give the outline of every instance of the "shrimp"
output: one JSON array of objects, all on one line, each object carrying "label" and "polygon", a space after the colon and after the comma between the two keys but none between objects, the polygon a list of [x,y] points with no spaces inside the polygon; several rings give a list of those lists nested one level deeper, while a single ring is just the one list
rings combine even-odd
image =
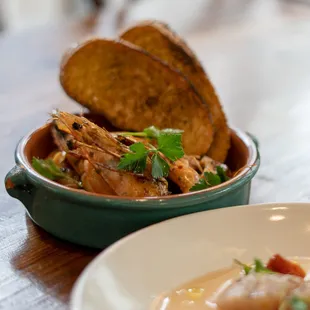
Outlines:
[{"label": "shrimp", "polygon": [[209,172],[216,173],[216,167],[222,164],[220,163],[215,161],[211,158],[207,156],[203,156],[200,160],[200,163],[203,170],[203,172]]},{"label": "shrimp", "polygon": [[73,169],[74,169],[79,176],[85,190],[91,192],[100,194],[115,195],[115,193],[106,181],[98,174],[94,168],[87,159],[83,159],[78,155],[69,151],[73,146],[73,136],[68,133],[62,131],[54,125],[51,130],[52,136],[56,145],[59,149],[63,151],[59,153],[65,154],[65,158]]},{"label": "shrimp", "polygon": [[121,171],[117,169],[118,164],[122,155],[130,152],[129,147],[118,141],[113,135],[103,128],[97,126],[83,117],[76,116],[65,112],[58,112],[53,115],[54,124],[55,128],[53,134],[57,146],[62,150],[67,152],[69,156],[68,160],[75,170],[81,177],[85,189],[99,193],[114,194],[121,196],[140,197],[163,196],[168,194],[168,185],[166,179],[154,179],[151,175],[150,160],[148,160],[146,172],[142,175],[137,175],[131,172]]},{"label": "shrimp", "polygon": [[[192,186],[193,186],[198,182],[200,177],[198,173],[195,169],[199,169],[199,163],[194,156],[188,156],[186,155],[180,159],[179,159],[174,162],[166,158],[166,161],[170,163],[170,168],[168,178],[176,184],[180,188],[183,193],[189,192]],[[131,136],[127,137],[121,135],[121,133],[116,136],[116,139],[129,146],[134,143],[139,142],[145,143],[144,144],[147,149],[150,143],[156,146],[156,141],[151,141],[147,138],[135,137]]]},{"label": "shrimp", "polygon": [[217,173],[216,167],[220,165],[226,170],[228,169],[227,166],[215,161],[208,156],[204,156],[201,158],[198,156],[189,155],[185,155],[184,157],[178,160],[171,164],[170,169],[169,177],[172,181],[178,185],[183,193],[189,192],[192,187],[199,181],[199,179],[204,177],[205,172]]},{"label": "shrimp", "polygon": [[[201,156],[188,155],[184,155],[184,157],[173,162],[166,158],[170,165],[170,169],[169,173],[168,178],[176,184],[184,194],[185,193],[189,192],[192,187],[203,177],[204,172],[209,172],[216,173],[216,167],[220,165],[226,170],[228,169],[226,165],[220,163],[215,161],[207,156],[199,157]],[[128,136],[125,137],[120,133],[115,135],[116,139],[129,146],[134,143],[139,142],[144,143],[147,149],[150,143],[156,146],[156,141],[151,141],[147,138]]]},{"label": "shrimp", "polygon": [[177,184],[183,193],[189,192],[192,187],[199,181],[200,177],[198,172],[190,166],[190,162],[189,162],[188,158],[184,157],[182,158],[177,160],[173,163],[170,165],[169,178],[170,179],[176,184]]},{"label": "shrimp", "polygon": [[[178,186],[183,193],[189,192],[192,187],[203,177],[203,172],[209,172],[216,173],[216,166],[220,165],[227,169],[227,166],[215,161],[209,157],[205,156],[202,157],[198,156],[188,155],[184,155],[184,157],[173,162],[169,159],[165,158],[168,163],[169,161],[170,169],[168,178]],[[141,141],[144,144],[146,148],[149,148],[149,144],[156,146],[156,140],[152,140],[147,138],[142,137],[126,136],[121,133],[113,133],[112,135],[116,140],[125,145],[128,146]],[[147,166],[148,173],[150,174],[151,171],[150,166]]]}]

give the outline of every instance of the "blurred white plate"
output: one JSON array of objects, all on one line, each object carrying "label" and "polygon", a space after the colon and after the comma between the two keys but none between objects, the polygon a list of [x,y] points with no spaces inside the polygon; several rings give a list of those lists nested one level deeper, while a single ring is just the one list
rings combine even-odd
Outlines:
[{"label": "blurred white plate", "polygon": [[98,256],[84,271],[78,280],[73,290],[71,302],[71,309],[78,310],[147,310],[153,298],[158,294],[168,289],[174,288],[192,279],[221,268],[230,266],[234,257],[244,261],[251,261],[254,256],[264,259],[275,253],[280,253],[286,256],[305,256],[310,257],[310,203],[288,203],[279,204],[250,205],[197,213],[169,220],[142,230],[127,237],[114,244]]}]

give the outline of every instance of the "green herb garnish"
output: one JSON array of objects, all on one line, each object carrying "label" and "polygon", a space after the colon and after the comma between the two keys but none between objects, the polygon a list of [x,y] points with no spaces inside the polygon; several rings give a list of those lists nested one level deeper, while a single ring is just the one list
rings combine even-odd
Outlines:
[{"label": "green herb garnish", "polygon": [[157,139],[158,145],[158,150],[162,153],[173,162],[178,159],[184,156],[184,151],[182,145],[182,135],[180,132],[166,131],[162,131],[158,137]]},{"label": "green herb garnish", "polygon": [[191,191],[196,191],[201,190],[218,185],[230,179],[229,178],[226,174],[226,171],[221,166],[217,166],[216,169],[216,173],[209,172],[205,172],[203,176],[190,190]]},{"label": "green herb garnish", "polygon": [[243,268],[244,273],[247,275],[251,272],[262,273],[274,273],[266,267],[265,266],[262,261],[258,259],[254,259],[254,264],[252,265],[251,266],[243,263],[238,260],[235,259],[234,262]]},{"label": "green herb garnish", "polygon": [[63,171],[56,165],[52,159],[48,159],[44,160],[45,159],[39,159],[35,157],[33,157],[32,161],[32,165],[35,170],[43,176],[51,180],[55,180],[64,179],[68,180],[69,182],[77,185],[82,188],[82,183],[76,180]]},{"label": "green herb garnish", "polygon": [[289,309],[294,310],[308,310],[309,308],[307,302],[301,298],[296,296],[294,296],[289,299],[285,299],[281,304],[279,308],[279,310],[285,310]]},{"label": "green herb garnish", "polygon": [[299,297],[295,296],[291,299],[290,303],[292,310],[308,310],[308,306],[306,302]]},{"label": "green herb garnish", "polygon": [[238,265],[243,268],[244,273],[247,275],[252,271],[252,267],[248,265],[243,263],[240,261],[236,259],[234,259],[234,262]]},{"label": "green herb garnish", "polygon": [[143,143],[139,142],[134,144],[129,147],[132,153],[128,153],[123,156],[118,166],[118,169],[133,171],[135,173],[141,173],[145,170],[146,166],[146,161],[148,153],[148,151],[145,147]]},{"label": "green herb garnish", "polygon": [[169,164],[157,153],[156,153],[152,155],[152,176],[155,178],[159,178],[163,176],[167,176],[169,172]]},{"label": "green herb garnish", "polygon": [[217,174],[220,178],[222,183],[228,181],[230,179],[226,174],[226,172],[223,167],[219,165],[219,166],[216,167]]},{"label": "green herb garnish", "polygon": [[261,260],[257,259],[255,259],[254,262],[254,271],[257,273],[273,273],[273,271],[272,271],[266,267],[265,266]]},{"label": "green herb garnish", "polygon": [[[146,148],[144,144],[140,142],[132,144],[129,148],[131,152],[123,155],[118,166],[118,169],[132,171],[135,173],[142,173],[145,169],[148,156],[151,155],[152,169],[152,176],[155,178],[167,177],[169,173],[169,162],[165,159],[167,158],[173,162],[178,159],[184,157],[184,151],[182,145],[182,130],[168,129],[160,130],[153,126],[145,128],[143,132],[128,133],[121,133],[125,136],[135,136],[148,138],[157,140],[157,147],[150,145],[149,149]],[[165,158],[160,154],[164,154]]]}]

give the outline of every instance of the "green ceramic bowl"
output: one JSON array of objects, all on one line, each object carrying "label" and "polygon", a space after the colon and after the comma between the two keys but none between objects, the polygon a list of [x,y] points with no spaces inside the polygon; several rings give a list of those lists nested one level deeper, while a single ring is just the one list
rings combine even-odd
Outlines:
[{"label": "green ceramic bowl", "polygon": [[44,158],[54,148],[50,134],[50,123],[25,136],[17,146],[15,156],[17,165],[6,175],[5,184],[8,194],[21,201],[26,208],[31,219],[38,225],[53,235],[71,242],[92,247],[103,248],[120,238],[134,231],[166,219],[190,213],[206,210],[221,208],[230,206],[247,204],[249,200],[251,180],[258,170],[260,161],[256,142],[248,134],[236,129],[232,130],[232,145],[228,157],[227,163],[232,170],[236,171],[245,166],[238,175],[227,182],[215,187],[197,192],[154,198],[124,198],[113,196],[99,195],[67,188],[43,177],[34,170],[31,165],[31,160],[33,156]]}]

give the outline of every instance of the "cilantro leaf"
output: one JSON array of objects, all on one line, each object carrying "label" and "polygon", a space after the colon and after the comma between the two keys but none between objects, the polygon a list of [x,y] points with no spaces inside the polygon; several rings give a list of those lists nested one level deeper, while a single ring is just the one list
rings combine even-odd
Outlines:
[{"label": "cilantro leaf", "polygon": [[211,172],[205,172],[204,174],[204,178],[205,178],[207,183],[209,186],[210,187],[218,185],[222,183],[220,176],[217,174],[215,174]]},{"label": "cilantro leaf", "polygon": [[229,178],[226,174],[226,172],[223,168],[223,167],[219,165],[219,166],[216,167],[217,175],[220,177],[221,181],[221,182],[225,182],[225,181],[229,180]]},{"label": "cilantro leaf", "polygon": [[174,129],[168,129],[160,130],[153,126],[144,129],[143,132],[126,132],[121,134],[125,136],[137,136],[152,139],[156,139],[158,147],[150,144],[148,149],[141,143],[135,143],[129,147],[132,152],[124,155],[123,155],[117,168],[138,173],[142,173],[146,167],[147,157],[151,154],[152,168],[152,176],[155,178],[166,177],[169,172],[169,163],[162,157],[164,156],[172,161],[174,161],[184,156],[184,151],[182,145],[182,130]]},{"label": "cilantro leaf", "polygon": [[158,150],[163,153],[166,157],[173,161],[183,157],[184,155],[184,151],[182,145],[182,135],[179,133],[161,133],[158,137]]},{"label": "cilantro leaf", "polygon": [[265,267],[265,266],[262,261],[256,258],[254,261],[254,271],[257,273],[273,273],[272,271]]},{"label": "cilantro leaf", "polygon": [[191,191],[196,191],[204,189],[221,184],[221,180],[219,176],[218,175],[211,172],[205,172],[204,175],[204,177],[199,180],[190,190]]},{"label": "cilantro leaf", "polygon": [[194,185],[190,188],[190,191],[197,191],[205,189],[209,187],[204,178],[201,179]]},{"label": "cilantro leaf", "polygon": [[262,261],[258,259],[254,259],[254,263],[252,266],[248,265],[245,264],[236,259],[235,258],[234,262],[243,268],[244,273],[247,275],[252,271],[258,273],[274,273],[266,267],[265,266]]},{"label": "cilantro leaf", "polygon": [[135,173],[141,173],[145,170],[148,152],[143,143],[140,142],[133,144],[128,148],[133,152],[131,153],[124,154],[120,161],[118,165],[118,169],[129,171],[133,171]]},{"label": "cilantro leaf", "polygon": [[308,306],[305,301],[304,301],[300,298],[296,296],[294,296],[291,300],[290,304],[292,308],[292,310],[307,310],[308,308]]},{"label": "cilantro leaf", "polygon": [[154,153],[152,157],[152,176],[155,178],[167,177],[169,173],[169,166],[167,162],[157,153]]},{"label": "cilantro leaf", "polygon": [[195,185],[191,187],[190,191],[196,191],[209,188],[220,184],[224,182],[222,181],[221,177],[218,174],[210,172],[205,172],[203,176]]},{"label": "cilantro leaf", "polygon": [[209,172],[205,172],[202,179],[201,179],[189,190],[192,191],[196,191],[204,189],[221,184],[221,183],[225,182],[230,179],[226,174],[226,172],[223,167],[220,165],[216,167],[216,173]]}]

